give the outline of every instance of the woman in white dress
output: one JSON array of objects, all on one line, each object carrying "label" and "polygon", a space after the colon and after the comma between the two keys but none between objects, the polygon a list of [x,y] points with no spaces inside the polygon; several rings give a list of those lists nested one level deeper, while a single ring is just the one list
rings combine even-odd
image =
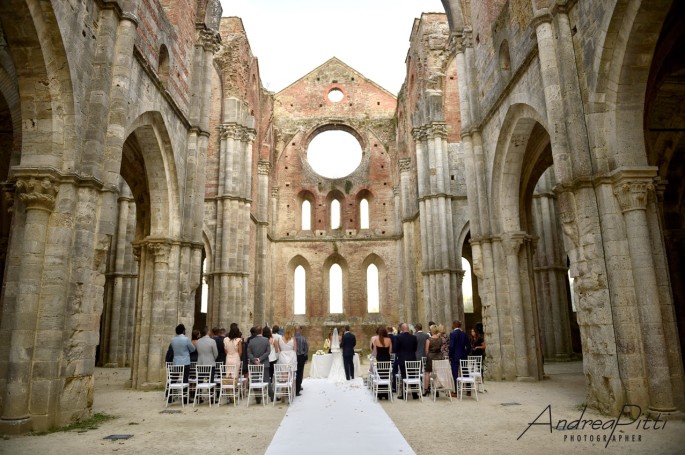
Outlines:
[{"label": "woman in white dress", "polygon": [[283,337],[278,341],[279,345],[279,357],[277,363],[280,364],[289,364],[294,372],[297,368],[297,360],[296,351],[297,349],[296,340],[294,336],[294,329],[292,326],[288,326],[285,330]]},{"label": "woman in white dress", "polygon": [[330,383],[337,383],[346,382],[346,377],[342,357],[342,353],[340,350],[340,337],[339,339],[337,328],[335,328],[332,335],[331,350],[331,355],[333,356],[331,368],[327,380]]}]

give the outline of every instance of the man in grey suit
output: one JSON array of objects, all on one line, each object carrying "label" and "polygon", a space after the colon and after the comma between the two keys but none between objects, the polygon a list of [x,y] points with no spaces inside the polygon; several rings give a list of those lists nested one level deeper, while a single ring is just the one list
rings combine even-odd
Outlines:
[{"label": "man in grey suit", "polygon": [[415,334],[418,343],[416,353],[416,360],[420,360],[427,355],[426,350],[426,345],[425,347],[426,342],[431,336],[427,333],[422,331],[422,324],[418,322],[415,326],[417,332]]},{"label": "man in grey suit", "polygon": [[[262,336],[262,330],[258,326],[255,336],[248,345],[247,349],[248,363],[251,365],[264,365],[264,373],[263,380],[269,384],[268,389],[269,396],[273,401],[273,388],[271,384],[269,370],[269,361],[270,345],[268,339]],[[256,398],[257,403],[261,403],[261,398]]]}]

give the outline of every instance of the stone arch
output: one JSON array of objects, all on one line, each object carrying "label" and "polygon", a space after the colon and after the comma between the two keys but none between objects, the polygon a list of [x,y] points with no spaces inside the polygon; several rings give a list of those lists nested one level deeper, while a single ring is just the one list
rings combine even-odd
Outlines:
[{"label": "stone arch", "polygon": [[356,194],[355,199],[355,205],[357,224],[357,229],[362,229],[362,212],[361,214],[362,206],[362,201],[366,200],[367,204],[367,213],[369,225],[368,228],[371,228],[371,209],[374,196],[370,190],[365,188],[361,190]]},{"label": "stone arch", "polygon": [[[21,102],[22,140],[21,166],[47,166],[59,169],[72,170],[78,160],[76,142],[76,135],[71,125],[78,125],[78,121],[64,119],[78,115],[74,105],[71,71],[58,25],[56,14],[51,5],[20,0],[8,0],[0,3],[0,21],[16,73],[20,96],[27,102]],[[29,92],[21,89],[22,87],[31,88]],[[58,3],[55,8],[64,7]]]},{"label": "stone arch", "polygon": [[499,232],[520,231],[522,227],[521,220],[521,181],[524,164],[524,159],[530,138],[537,123],[544,129],[545,123],[543,117],[531,105],[521,104],[513,104],[507,113],[497,142],[493,164],[493,174],[490,194],[492,194],[491,211],[493,218],[493,232]]},{"label": "stone arch", "polygon": [[167,45],[163,43],[160,46],[159,51],[158,68],[157,70],[160,81],[168,88],[170,73],[170,69],[171,65],[170,56]]},{"label": "stone arch", "polygon": [[303,205],[305,201],[309,202],[310,206],[310,231],[315,224],[314,222],[316,213],[316,200],[314,195],[311,191],[307,190],[302,190],[298,193],[297,200],[297,206],[296,210],[298,222],[298,230],[302,230],[303,210]]},{"label": "stone arch", "polygon": [[[143,219],[145,228],[137,233],[137,239],[141,239],[147,236],[176,238],[179,234],[180,224],[173,221],[181,218],[178,212],[180,205],[176,167],[172,145],[164,120],[159,112],[146,112],[137,118],[127,129],[126,140],[121,164],[122,174],[129,184],[138,203],[138,197],[144,197],[144,193],[136,193],[134,186],[148,191],[147,207],[150,213],[140,215],[148,218]],[[134,175],[136,165],[141,167],[137,171],[143,170],[142,174]],[[127,151],[131,152],[128,156]]]},{"label": "stone arch", "polygon": [[453,32],[459,33],[463,32],[465,24],[465,18],[462,9],[461,0],[441,0],[447,16],[450,29]]},{"label": "stone arch", "polygon": [[337,199],[340,203],[340,224],[339,229],[344,229],[345,223],[345,215],[344,217],[345,209],[345,203],[346,199],[344,193],[338,189],[334,189],[327,194],[326,199],[325,209],[326,215],[326,223],[327,229],[331,229],[331,218],[333,214],[332,210],[332,202]]},{"label": "stone arch", "polygon": [[644,1],[640,0],[623,0],[617,2],[607,28],[604,51],[596,57],[597,78],[595,83],[596,93],[605,95],[605,102],[608,112],[605,122],[613,127],[607,142],[609,149],[608,163],[610,169],[626,166],[643,166],[647,164],[644,149],[644,116],[645,96],[658,36],[672,4],[671,0]]}]

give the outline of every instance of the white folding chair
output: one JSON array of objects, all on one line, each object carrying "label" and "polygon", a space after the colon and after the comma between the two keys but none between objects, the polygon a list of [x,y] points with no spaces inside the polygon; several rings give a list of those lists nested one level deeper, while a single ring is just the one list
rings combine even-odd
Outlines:
[{"label": "white folding chair", "polygon": [[460,377],[457,378],[457,383],[458,387],[457,389],[460,401],[463,399],[463,391],[474,392],[476,400],[478,401],[476,378],[470,376],[471,369],[474,368],[474,364],[467,359],[461,359],[460,362]]},{"label": "white folding chair", "polygon": [[165,362],[166,377],[165,390],[164,397],[165,401],[167,401],[169,392],[169,370],[171,365],[172,367],[173,363],[174,362]]},{"label": "white folding chair", "polygon": [[405,367],[406,375],[404,379],[402,379],[404,399],[407,402],[407,396],[410,391],[414,393],[418,393],[422,401],[423,399],[423,392],[421,372],[421,361],[405,361]]},{"label": "white folding chair", "polygon": [[445,393],[448,398],[452,401],[452,393],[455,389],[449,360],[432,360],[432,375],[430,379],[433,401],[435,401],[438,393],[441,392]]},{"label": "white folding chair", "polygon": [[238,374],[238,366],[233,364],[224,365],[223,362],[220,366],[220,388],[218,404],[220,405],[223,398],[232,399],[235,407],[241,396],[240,384]]},{"label": "white folding chair", "polygon": [[480,392],[485,392],[483,379],[482,362],[482,356],[478,355],[479,356],[468,356],[467,360],[473,364],[470,368],[470,376],[476,378],[476,383],[478,387]]},{"label": "white folding chair", "polygon": [[207,398],[209,403],[210,408],[214,400],[214,389],[216,385],[212,376],[213,365],[196,365],[196,376],[197,380],[193,402],[193,408],[197,402],[198,398]]},{"label": "white folding chair", "polygon": [[214,382],[218,384],[220,384],[221,374],[221,366],[225,364],[222,362],[215,362],[214,378]]},{"label": "white folding chair", "polygon": [[189,368],[188,382],[189,384],[189,395],[194,395],[196,386],[197,384],[197,375],[196,366],[197,366],[196,362],[191,362]]},{"label": "white folding chair", "polygon": [[268,383],[264,381],[263,374],[264,376],[264,365],[248,365],[248,372],[249,380],[247,401],[246,406],[249,406],[250,398],[253,394],[254,391],[255,398],[261,397],[263,405],[265,406],[268,399]]},{"label": "white folding chair", "polygon": [[391,376],[392,372],[392,364],[388,361],[375,362],[372,385],[372,390],[374,397],[374,401],[377,401],[379,393],[387,393],[391,402],[393,400]]},{"label": "white folding chair", "polygon": [[368,372],[366,379],[365,384],[369,389],[369,390],[373,392],[373,381],[375,373],[376,360],[375,357],[371,356],[370,359],[370,364]]},{"label": "white folding chair", "polygon": [[188,394],[189,384],[184,382],[183,383],[184,375],[184,365],[170,365],[167,369],[167,380],[168,392],[166,398],[166,407],[168,407],[169,402],[176,398],[180,398],[182,406],[183,407],[188,398]]},{"label": "white folding chair", "polygon": [[295,395],[293,386],[294,382],[294,373],[292,367],[288,364],[275,364],[273,383],[274,391],[274,399],[272,405],[274,406],[278,398],[287,397],[290,405]]}]

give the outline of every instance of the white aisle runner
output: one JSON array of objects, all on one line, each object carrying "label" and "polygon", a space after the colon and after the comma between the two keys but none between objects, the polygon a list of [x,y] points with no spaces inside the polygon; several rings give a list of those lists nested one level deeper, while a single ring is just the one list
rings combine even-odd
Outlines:
[{"label": "white aisle runner", "polygon": [[286,414],[266,452],[267,455],[294,454],[301,455],[314,454],[318,455],[411,454],[415,453],[379,404],[375,402],[368,389],[364,386],[361,378],[342,383],[328,383],[326,379],[308,379],[303,380],[303,392],[289,407]]}]

